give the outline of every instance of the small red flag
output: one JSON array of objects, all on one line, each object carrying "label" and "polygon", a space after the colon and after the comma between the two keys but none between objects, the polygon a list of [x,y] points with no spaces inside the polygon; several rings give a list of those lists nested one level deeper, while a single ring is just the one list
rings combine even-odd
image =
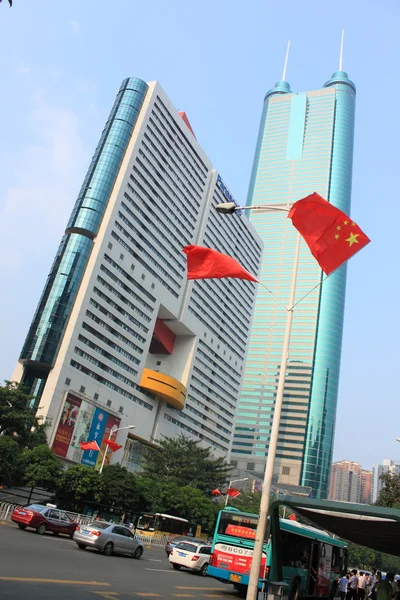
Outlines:
[{"label": "small red flag", "polygon": [[218,496],[222,495],[222,494],[219,489],[215,489],[211,491],[211,494],[214,496]]},{"label": "small red flag", "polygon": [[324,199],[316,192],[294,203],[287,217],[291,218],[294,226],[303,237],[322,270],[328,275],[335,270],[370,242],[370,240],[355,222],[343,212]]},{"label": "small red flag", "polygon": [[240,495],[240,491],[236,489],[232,488],[228,488],[227,492],[226,493],[228,497],[234,498]]},{"label": "small red flag", "polygon": [[82,450],[94,450],[99,451],[100,449],[96,441],[89,441],[85,442],[80,442],[80,446]]},{"label": "small red flag", "polygon": [[288,519],[293,521],[297,521],[297,518],[295,513],[292,513],[288,518]]},{"label": "small red flag", "polygon": [[110,439],[106,439],[104,442],[110,449],[113,452],[118,451],[121,447],[122,449],[122,445],[117,443],[114,441]]},{"label": "small red flag", "polygon": [[183,251],[187,256],[187,280],[195,279],[220,278],[225,278],[229,277],[242,279],[257,282],[259,281],[233,258],[209,248],[194,245],[184,246]]}]

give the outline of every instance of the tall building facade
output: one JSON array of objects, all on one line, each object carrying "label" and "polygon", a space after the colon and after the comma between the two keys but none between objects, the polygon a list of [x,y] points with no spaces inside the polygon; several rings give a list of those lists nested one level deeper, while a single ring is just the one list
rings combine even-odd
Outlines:
[{"label": "tall building facade", "polygon": [[372,471],[363,469],[359,463],[351,461],[346,460],[337,462],[332,464],[329,494],[329,500],[331,500],[367,504],[371,504],[372,500]]},{"label": "tall building facade", "polygon": [[386,473],[389,473],[393,475],[400,475],[400,461],[394,461],[390,459],[384,459],[382,464],[377,464],[373,465],[372,498],[372,502],[375,503],[383,486],[381,479],[382,475]]},{"label": "tall building facade", "polygon": [[192,243],[211,247],[235,257],[252,273],[258,273],[263,249],[262,242],[244,215],[236,222],[221,218],[214,209],[215,204],[232,199],[230,192],[198,143],[185,113],[178,113],[158,83],[129,78],[122,83],[79,194],[51,269],[13,376],[30,390],[37,413],[48,421],[49,446],[65,460],[94,466],[100,459],[98,451],[81,452],[79,441],[95,439],[99,444],[114,430],[134,425],[134,430],[121,429],[117,440],[125,447],[115,458],[133,471],[139,467],[144,445],[157,442],[161,436],[188,435],[211,447],[214,454],[225,456],[229,448],[256,292],[254,284],[240,280],[211,280],[188,282],[183,247]]},{"label": "tall building facade", "polygon": [[[342,266],[320,285],[324,275],[302,240],[297,284],[296,305],[294,314],[274,477],[277,483],[312,487],[314,497],[326,497],[328,492],[337,402],[346,281],[346,266]],[[344,71],[338,71],[322,88],[302,93],[292,92],[287,81],[280,81],[266,94],[251,177],[247,204],[292,203],[316,191],[346,213],[350,213],[356,87]],[[259,280],[272,292],[259,288],[240,398],[237,412],[231,459],[240,470],[263,472],[267,456],[279,374],[286,319],[286,307],[289,297],[297,231],[284,213],[259,213],[252,211],[251,221],[264,242],[264,257]]]}]

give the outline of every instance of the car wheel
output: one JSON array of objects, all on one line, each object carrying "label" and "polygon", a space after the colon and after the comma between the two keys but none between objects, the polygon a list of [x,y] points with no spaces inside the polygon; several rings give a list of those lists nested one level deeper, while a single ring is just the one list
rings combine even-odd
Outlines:
[{"label": "car wheel", "polygon": [[27,526],[23,524],[19,523],[18,522],[18,527],[23,530],[25,530]]},{"label": "car wheel", "polygon": [[69,534],[70,539],[73,539],[74,533],[73,531],[71,534]]},{"label": "car wheel", "polygon": [[133,558],[138,559],[140,559],[143,553],[143,549],[140,545],[139,548],[138,546],[133,554]]},{"label": "car wheel", "polygon": [[181,565],[175,564],[177,563],[172,563],[173,568],[177,570],[180,570],[181,569]]},{"label": "car wheel", "polygon": [[78,548],[84,550],[86,547],[86,545],[79,543],[78,546]]},{"label": "car wheel", "polygon": [[199,572],[200,575],[204,577],[208,575],[207,574],[208,563],[204,563],[201,568]]},{"label": "car wheel", "polygon": [[36,533],[40,535],[42,535],[46,532],[47,528],[47,527],[45,523],[43,523],[36,528]]},{"label": "car wheel", "polygon": [[110,556],[113,554],[113,550],[114,546],[112,542],[108,542],[104,547],[102,553],[106,556]]}]

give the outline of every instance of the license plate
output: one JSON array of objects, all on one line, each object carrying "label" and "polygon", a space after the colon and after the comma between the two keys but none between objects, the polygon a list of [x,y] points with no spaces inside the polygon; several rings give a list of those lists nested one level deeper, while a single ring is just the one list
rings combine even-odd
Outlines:
[{"label": "license plate", "polygon": [[27,513],[23,511],[20,511],[19,513],[20,515],[24,515]]},{"label": "license plate", "polygon": [[178,552],[178,556],[185,557],[187,556],[186,553],[180,552]]},{"label": "license plate", "polygon": [[230,573],[229,580],[234,582],[236,583],[240,583],[241,579],[241,575],[231,574]]},{"label": "license plate", "polygon": [[87,530],[81,530],[81,533],[84,535],[88,535],[90,532]]}]

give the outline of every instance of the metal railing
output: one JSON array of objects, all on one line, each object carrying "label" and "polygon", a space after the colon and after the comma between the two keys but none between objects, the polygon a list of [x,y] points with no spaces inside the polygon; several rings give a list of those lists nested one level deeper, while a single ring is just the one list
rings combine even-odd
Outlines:
[{"label": "metal railing", "polygon": [[[17,504],[13,504],[6,502],[0,502],[0,521],[11,521],[11,515],[14,509],[23,505]],[[87,524],[93,519],[87,515],[65,511],[69,517],[80,524]]]}]

